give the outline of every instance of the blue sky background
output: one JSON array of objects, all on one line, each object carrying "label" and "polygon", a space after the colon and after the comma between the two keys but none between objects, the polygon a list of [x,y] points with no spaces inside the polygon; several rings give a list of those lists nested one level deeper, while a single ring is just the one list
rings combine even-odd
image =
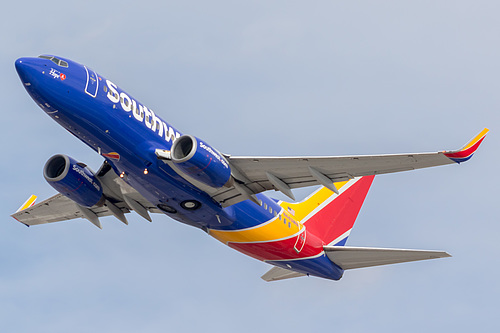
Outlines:
[{"label": "blue sky background", "polygon": [[[0,134],[2,153],[0,223],[0,332],[161,332],[350,331],[461,332],[498,330],[498,314],[500,297],[498,195],[500,77],[499,58],[500,4],[496,1],[236,1],[96,1],[55,3],[30,0],[5,4],[0,25],[0,91],[2,103]],[[104,219],[102,232],[84,220],[27,228],[9,217],[32,192],[44,200],[55,192],[43,179],[42,166],[52,154],[65,153],[98,169],[103,160],[45,115],[27,95],[13,67],[16,57],[54,53],[85,64],[110,79],[182,131],[199,136],[221,151],[235,155],[332,155],[419,152],[459,148],[485,126],[492,130],[474,158],[466,164],[377,177],[347,244],[351,245],[447,250],[454,258],[349,271],[339,283],[310,277],[266,284],[259,277],[271,267],[232,250],[197,230],[156,214],[151,224],[132,214],[129,227],[110,217]],[[296,196],[303,199],[312,189],[296,191]]]}]

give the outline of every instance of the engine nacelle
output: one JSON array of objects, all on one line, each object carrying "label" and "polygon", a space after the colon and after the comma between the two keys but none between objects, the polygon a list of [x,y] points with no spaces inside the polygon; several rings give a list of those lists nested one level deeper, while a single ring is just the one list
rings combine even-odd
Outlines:
[{"label": "engine nacelle", "polygon": [[229,186],[231,179],[231,170],[229,164],[223,156],[215,149],[206,143],[190,135],[183,135],[176,139],[171,148],[171,158],[178,168],[187,175],[213,188],[220,188],[224,186]]},{"label": "engine nacelle", "polygon": [[78,162],[65,155],[59,154],[51,157],[46,163],[43,170],[44,177],[50,185],[60,193],[74,201],[78,204],[85,207],[91,207],[97,205],[102,205],[104,200],[102,187],[99,181],[92,172],[88,169],[86,165]]}]

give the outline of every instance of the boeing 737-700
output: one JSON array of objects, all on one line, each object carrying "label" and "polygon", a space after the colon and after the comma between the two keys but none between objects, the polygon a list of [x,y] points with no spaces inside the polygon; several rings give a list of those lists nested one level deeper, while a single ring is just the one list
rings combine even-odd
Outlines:
[{"label": "boeing 737-700", "polygon": [[[59,193],[35,205],[36,196],[31,196],[12,217],[28,226],[82,218],[101,228],[101,218],[110,215],[128,225],[126,214],[132,211],[151,222],[150,213],[162,213],[178,221],[198,228],[234,249],[273,266],[262,278],[271,281],[307,275],[337,280],[349,269],[445,257],[449,256],[446,252],[436,251],[351,247],[345,245],[375,175],[412,170],[467,161],[480,145],[489,129],[484,130],[460,150],[428,153],[353,156],[245,157],[224,154],[202,139],[179,131],[150,108],[92,69],[71,60],[49,55],[17,59],[15,66],[23,85],[36,104],[51,118],[104,158],[104,162],[95,174],[83,163],[63,154],[52,156],[45,164],[43,174],[46,181]],[[295,202],[292,189],[318,185],[319,189],[301,202]],[[273,199],[262,192],[278,190],[290,198],[290,202]]]}]

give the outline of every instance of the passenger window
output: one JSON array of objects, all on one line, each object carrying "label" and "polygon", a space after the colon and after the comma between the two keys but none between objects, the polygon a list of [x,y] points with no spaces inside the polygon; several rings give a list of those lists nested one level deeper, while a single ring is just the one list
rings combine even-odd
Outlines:
[{"label": "passenger window", "polygon": [[267,210],[267,205],[268,204],[264,203],[264,209]]}]

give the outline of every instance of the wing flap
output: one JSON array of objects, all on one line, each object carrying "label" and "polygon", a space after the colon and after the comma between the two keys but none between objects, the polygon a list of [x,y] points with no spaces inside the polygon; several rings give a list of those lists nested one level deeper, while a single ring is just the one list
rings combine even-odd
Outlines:
[{"label": "wing flap", "polygon": [[379,248],[332,246],[325,246],[324,249],[325,253],[331,261],[340,267],[345,270],[383,265],[400,263],[423,260],[451,257],[448,253],[441,251],[418,250],[398,249]]},{"label": "wing flap", "polygon": [[79,214],[79,210],[76,203],[61,194],[58,194],[48,199],[47,199],[42,202],[10,215],[15,219],[24,224],[29,226],[55,222],[73,219],[83,217],[83,215]]},{"label": "wing flap", "polygon": [[[489,130],[485,129],[460,150],[425,153],[396,154],[374,155],[316,157],[311,156],[295,157],[249,157],[227,156],[228,161],[233,169],[238,171],[233,176],[239,183],[253,193],[257,193],[269,190],[284,190],[317,185],[323,185],[329,180],[333,183],[347,180],[357,177],[407,171],[423,168],[458,163],[468,160],[479,146]],[[226,206],[239,202],[244,199],[236,188],[223,189],[211,194],[212,198]],[[325,176],[318,178],[318,174]],[[269,173],[273,176],[270,180]]]},{"label": "wing flap", "polygon": [[441,152],[433,153],[382,155],[348,156],[314,157],[231,157],[229,161],[244,172],[247,178],[267,189],[272,188],[272,183],[266,178],[266,172],[270,172],[284,181],[292,187],[301,187],[305,183],[319,183],[309,171],[309,167],[314,168],[335,182],[357,177],[405,171],[455,163]]},{"label": "wing flap", "polygon": [[103,192],[106,198],[105,205],[88,208],[82,207],[60,193],[33,206],[34,199],[34,195],[20,208],[24,208],[11,215],[15,219],[28,226],[64,221],[79,218],[83,218],[88,220],[98,227],[102,228],[98,218],[106,216],[114,215],[123,222],[127,223],[124,214],[134,210],[141,216],[151,222],[148,212],[155,213],[160,213],[160,211],[139,193],[115,174],[109,165],[105,162],[97,173],[97,177],[103,186]]},{"label": "wing flap", "polygon": [[[87,215],[83,213],[81,208],[74,202],[61,194],[58,194],[35,205],[13,214],[11,216],[22,223],[29,226],[64,221],[79,218],[87,218]],[[106,205],[101,207],[97,207],[87,208],[87,210],[99,217],[101,217],[113,215],[113,213]],[[117,204],[122,211],[128,212],[130,211],[121,203]]]}]

